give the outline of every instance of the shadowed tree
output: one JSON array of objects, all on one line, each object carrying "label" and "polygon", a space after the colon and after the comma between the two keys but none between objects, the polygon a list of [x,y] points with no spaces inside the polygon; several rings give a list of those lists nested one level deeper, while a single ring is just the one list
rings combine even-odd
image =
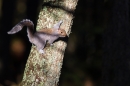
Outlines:
[{"label": "shadowed tree", "polygon": [[104,37],[104,45],[103,50],[104,48],[103,63],[103,82],[103,86],[130,86],[130,81],[129,83],[130,77],[130,44],[130,36],[129,19],[129,0],[113,0],[113,5],[111,11],[111,15],[110,22],[107,29],[105,30]]},{"label": "shadowed tree", "polygon": [[1,75],[0,76],[0,81],[2,84],[3,80],[4,80],[8,77],[10,78],[8,79],[13,79],[12,75],[14,74],[10,75],[8,75],[8,73],[5,74],[6,71],[7,73],[9,62],[10,57],[9,59],[8,56],[9,58],[9,53],[7,49],[9,48],[9,40],[6,39],[10,37],[7,35],[7,29],[8,31],[11,27],[11,24],[13,23],[11,23],[13,19],[13,13],[15,9],[14,10],[15,6],[16,0],[11,1],[9,0],[2,0],[2,15],[1,19],[0,34],[0,53],[1,51],[0,56],[0,61],[2,58],[3,63],[4,67],[3,65],[3,70]]}]

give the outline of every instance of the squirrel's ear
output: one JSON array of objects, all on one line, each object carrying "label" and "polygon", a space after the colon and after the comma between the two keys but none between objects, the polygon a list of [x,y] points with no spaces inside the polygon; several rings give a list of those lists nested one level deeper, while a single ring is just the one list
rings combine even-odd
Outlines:
[{"label": "squirrel's ear", "polygon": [[63,22],[62,20],[58,22],[59,23],[54,24],[53,28],[55,29],[59,29],[61,25]]}]

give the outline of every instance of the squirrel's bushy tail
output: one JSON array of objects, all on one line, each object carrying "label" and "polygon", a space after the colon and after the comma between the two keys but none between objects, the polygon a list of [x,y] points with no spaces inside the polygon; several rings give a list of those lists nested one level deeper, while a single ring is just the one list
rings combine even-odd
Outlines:
[{"label": "squirrel's bushy tail", "polygon": [[32,42],[34,30],[34,26],[33,22],[28,19],[24,19],[21,21],[16,25],[9,31],[6,33],[10,34],[14,34],[20,31],[20,29],[21,31],[23,27],[26,26],[27,26],[27,30],[29,41]]},{"label": "squirrel's bushy tail", "polygon": [[26,26],[27,26],[31,34],[32,32],[33,34],[34,29],[33,31],[34,27],[34,26],[33,22],[28,19],[24,19],[21,21],[16,25],[9,31],[6,33],[10,34],[14,34],[20,31],[20,29],[21,31],[23,27]]}]

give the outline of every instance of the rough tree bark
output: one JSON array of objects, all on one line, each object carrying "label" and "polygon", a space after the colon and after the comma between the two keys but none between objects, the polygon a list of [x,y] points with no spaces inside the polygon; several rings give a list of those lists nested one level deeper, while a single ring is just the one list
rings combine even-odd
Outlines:
[{"label": "rough tree bark", "polygon": [[[54,46],[49,46],[45,47],[44,52],[44,54],[39,54],[37,50],[36,51],[36,46],[32,45],[31,51],[29,57],[27,61],[26,67],[24,73],[23,79],[20,85],[21,86],[56,86],[59,80],[60,72],[61,66],[62,68],[62,63],[65,49],[67,45],[65,41],[59,40],[52,45]],[[43,7],[40,12],[38,22],[37,20],[37,25],[36,30],[41,29],[46,27],[50,28],[54,26],[53,25],[61,20],[63,20],[63,22],[61,26],[61,28],[65,29],[65,30],[69,36],[71,25],[72,25],[73,13],[77,4],[77,1],[79,0],[43,0]]]}]

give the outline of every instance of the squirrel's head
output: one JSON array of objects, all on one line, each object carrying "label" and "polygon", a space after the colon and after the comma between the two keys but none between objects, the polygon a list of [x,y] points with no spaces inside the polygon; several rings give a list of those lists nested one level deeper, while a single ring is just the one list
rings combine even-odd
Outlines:
[{"label": "squirrel's head", "polygon": [[65,30],[63,29],[58,29],[59,37],[66,37],[67,35]]}]

